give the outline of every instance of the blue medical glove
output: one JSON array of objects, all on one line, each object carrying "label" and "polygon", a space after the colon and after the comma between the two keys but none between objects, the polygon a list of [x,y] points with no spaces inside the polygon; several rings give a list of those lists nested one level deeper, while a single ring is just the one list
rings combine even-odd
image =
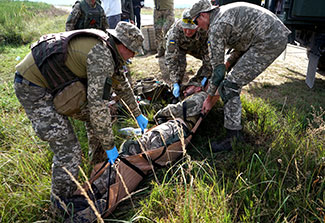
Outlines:
[{"label": "blue medical glove", "polygon": [[174,83],[173,86],[173,94],[177,99],[180,95],[180,87],[178,83]]},{"label": "blue medical glove", "polygon": [[115,161],[119,155],[118,151],[115,145],[114,148],[109,150],[106,150],[107,157],[111,165],[114,164]]},{"label": "blue medical glove", "polygon": [[207,80],[207,77],[204,77],[201,82],[202,87],[204,87]]},{"label": "blue medical glove", "polygon": [[148,123],[148,119],[143,115],[142,114],[137,117],[136,118],[138,124],[142,131],[143,134],[145,128],[146,128]]}]

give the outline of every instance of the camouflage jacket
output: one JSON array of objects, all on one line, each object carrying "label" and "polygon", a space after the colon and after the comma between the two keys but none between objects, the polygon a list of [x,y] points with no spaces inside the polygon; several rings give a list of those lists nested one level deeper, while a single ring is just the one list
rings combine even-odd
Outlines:
[{"label": "camouflage jacket", "polygon": [[290,32],[280,20],[271,12],[259,6],[252,4],[240,2],[241,3],[233,3],[221,6],[212,11],[210,14],[209,37],[208,42],[211,60],[211,64],[213,68],[220,64],[224,64],[224,57],[226,48],[233,48],[235,51],[244,52],[248,50],[250,46],[256,43],[267,44],[264,37],[270,29],[276,28],[282,31],[278,36],[287,36]]},{"label": "camouflage jacket", "polygon": [[90,113],[90,120],[95,129],[95,133],[98,138],[103,140],[102,145],[106,148],[111,148],[112,144],[111,138],[107,134],[106,128],[111,128],[112,123],[110,119],[108,119],[109,115],[109,101],[103,99],[105,87],[105,81],[108,77],[112,77],[113,81],[113,89],[117,94],[126,104],[135,117],[139,116],[141,112],[136,101],[132,90],[129,83],[126,79],[122,72],[116,72],[115,68],[117,65],[121,71],[123,63],[116,64],[111,51],[108,47],[102,44],[96,44],[88,55],[87,61],[88,93],[87,97],[88,101],[88,106]]},{"label": "camouflage jacket", "polygon": [[[76,52],[72,52],[73,49],[68,48],[67,54],[74,57],[70,59],[81,67],[82,73],[78,74],[79,77],[87,78],[87,99],[90,122],[95,132],[94,133],[101,141],[104,148],[112,148],[114,142],[112,136],[108,134],[108,129],[111,129],[111,121],[109,107],[109,100],[104,99],[104,95],[109,94],[106,83],[108,79],[112,79],[112,87],[114,91],[128,106],[135,117],[139,116],[141,112],[136,101],[132,90],[129,83],[122,72],[124,62],[117,50],[114,42],[111,42],[112,49],[103,42],[94,37],[86,37],[82,38],[75,38],[70,41],[69,45],[76,41],[81,45],[86,46],[88,39],[93,39],[97,41],[97,44],[90,48],[89,52],[85,54]],[[36,73],[32,72],[36,70],[27,69],[36,65],[34,60],[23,60],[25,70],[16,69],[25,77],[38,76],[43,76],[38,69]],[[83,59],[84,54],[87,57]]]},{"label": "camouflage jacket", "polygon": [[202,59],[203,64],[210,64],[210,60],[207,43],[208,37],[206,32],[202,30],[203,31],[198,31],[191,37],[186,37],[183,30],[181,26],[181,20],[177,20],[173,25],[168,32],[166,36],[167,40],[166,41],[166,48],[165,59],[169,74],[170,74],[170,78],[173,83],[179,82],[180,79],[183,75],[180,70],[180,62],[186,60],[186,54],[189,54],[197,58]]},{"label": "camouflage jacket", "polygon": [[96,1],[95,6],[90,6],[92,5],[91,0],[79,0],[81,1],[76,1],[71,12],[68,17],[66,23],[66,31],[69,31],[78,29],[95,28],[103,30],[105,30],[109,28],[106,16],[104,11],[100,3]]}]

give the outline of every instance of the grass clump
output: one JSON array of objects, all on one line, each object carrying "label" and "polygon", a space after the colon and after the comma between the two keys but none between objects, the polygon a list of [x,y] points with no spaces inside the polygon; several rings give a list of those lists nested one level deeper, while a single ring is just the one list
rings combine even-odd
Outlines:
[{"label": "grass clump", "polygon": [[208,163],[192,161],[189,159],[183,159],[177,164],[173,166],[165,173],[163,182],[161,184],[155,183],[149,196],[146,200],[142,201],[143,207],[141,214],[155,222],[232,222],[231,219],[230,209],[228,206],[228,197],[224,188],[220,187],[220,182],[214,172],[213,168],[210,167]]},{"label": "grass clump", "polygon": [[35,36],[38,37],[42,34],[47,33],[48,29],[46,28],[50,25],[54,28],[51,30],[59,30],[64,31],[64,23],[56,23],[55,20],[49,20],[46,16],[56,17],[66,15],[67,13],[58,10],[51,5],[44,3],[39,3],[24,1],[2,0],[0,2],[0,45],[7,44],[25,44],[35,40]]}]

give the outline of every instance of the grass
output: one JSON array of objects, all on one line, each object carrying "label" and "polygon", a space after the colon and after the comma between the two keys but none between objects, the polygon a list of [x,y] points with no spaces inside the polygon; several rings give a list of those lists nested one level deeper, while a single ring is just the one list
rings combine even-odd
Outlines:
[{"label": "grass", "polygon": [[[218,103],[204,120],[187,150],[186,156],[170,166],[156,171],[158,181],[151,175],[140,184],[139,188],[146,188],[133,196],[132,201],[128,200],[121,203],[109,219],[119,222],[275,222],[324,222],[325,215],[324,178],[325,112],[325,78],[318,72],[314,89],[308,89],[304,84],[306,61],[288,52],[286,60],[278,59],[251,84],[243,89],[242,98],[243,113],[242,117],[244,129],[245,143],[237,143],[233,152],[214,154],[210,152],[210,142],[221,139],[226,134],[223,125],[222,102]],[[23,58],[29,51],[29,43],[25,45],[1,44],[0,49],[0,215],[0,222],[47,222],[52,216],[49,198],[51,179],[51,165],[52,153],[48,150],[48,145],[36,137],[29,121],[15,96],[12,81],[18,57]],[[63,31],[66,15],[49,13],[43,4],[31,3],[36,10],[40,10],[39,17],[29,19],[29,27],[36,27],[31,41],[37,40],[40,34]],[[134,80],[141,77],[160,75],[157,59],[152,55],[133,58],[130,67]],[[72,121],[82,145],[83,153],[83,169],[89,174],[88,147],[84,124],[77,121]],[[135,122],[127,118],[123,122],[114,124],[114,132],[117,136],[118,145],[125,139],[117,133],[119,128],[131,125],[135,127]],[[198,69],[200,62],[189,56],[187,72],[192,73]],[[26,35],[27,31],[23,29],[21,36]],[[18,2],[9,2],[17,7]],[[21,1],[20,6],[29,3]],[[55,222],[64,222],[57,218]],[[151,110],[149,118],[154,114]]]},{"label": "grass", "polygon": [[[48,32],[49,28],[54,32],[62,31],[62,27],[64,27],[64,22],[66,18],[66,13],[58,10],[51,5],[44,3],[39,3],[24,1],[23,2],[10,0],[0,0],[0,45],[7,44],[26,44],[36,39],[34,38],[39,36]],[[53,20],[48,18],[48,16],[53,17],[61,17],[59,20],[56,18]]]}]

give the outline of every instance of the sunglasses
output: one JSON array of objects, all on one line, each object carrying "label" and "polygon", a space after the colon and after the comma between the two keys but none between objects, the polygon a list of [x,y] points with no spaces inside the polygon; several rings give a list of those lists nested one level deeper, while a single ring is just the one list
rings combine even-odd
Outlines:
[{"label": "sunglasses", "polygon": [[182,21],[187,24],[195,25],[195,24],[192,19],[187,18],[183,18]]},{"label": "sunglasses", "polygon": [[197,19],[200,17],[201,13],[199,13],[195,18],[194,16],[193,23],[196,25],[198,25]]}]

